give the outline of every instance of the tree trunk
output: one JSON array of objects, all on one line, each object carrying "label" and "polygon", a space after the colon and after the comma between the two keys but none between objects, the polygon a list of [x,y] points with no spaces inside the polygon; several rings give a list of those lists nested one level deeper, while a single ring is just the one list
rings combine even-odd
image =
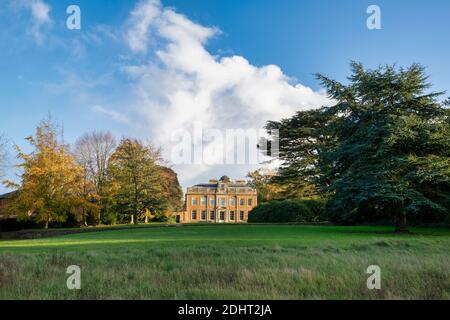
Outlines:
[{"label": "tree trunk", "polygon": [[134,214],[134,218],[133,221],[134,219],[134,224],[137,225],[138,223],[138,218],[137,214]]},{"label": "tree trunk", "polygon": [[134,224],[134,215],[131,215],[131,219],[130,224]]},{"label": "tree trunk", "polygon": [[46,220],[44,225],[44,229],[48,229],[49,225],[49,221],[47,220]]},{"label": "tree trunk", "polygon": [[395,232],[398,233],[408,233],[409,231],[407,225],[407,219],[406,214],[405,212],[401,212],[396,218],[396,227]]},{"label": "tree trunk", "polygon": [[84,208],[83,210],[83,224],[86,228],[88,226],[87,221],[87,214]]},{"label": "tree trunk", "polygon": [[144,223],[147,224],[148,222],[148,217],[146,214]]}]

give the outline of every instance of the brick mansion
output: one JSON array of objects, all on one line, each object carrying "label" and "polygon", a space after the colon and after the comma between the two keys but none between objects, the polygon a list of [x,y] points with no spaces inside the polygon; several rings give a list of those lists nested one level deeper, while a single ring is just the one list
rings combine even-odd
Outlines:
[{"label": "brick mansion", "polygon": [[235,181],[217,180],[210,180],[209,183],[199,184],[188,188],[185,197],[185,211],[177,216],[177,223],[197,223],[201,222],[216,223],[243,223],[247,222],[248,214],[257,204],[257,191],[249,186],[246,181],[240,180]]}]

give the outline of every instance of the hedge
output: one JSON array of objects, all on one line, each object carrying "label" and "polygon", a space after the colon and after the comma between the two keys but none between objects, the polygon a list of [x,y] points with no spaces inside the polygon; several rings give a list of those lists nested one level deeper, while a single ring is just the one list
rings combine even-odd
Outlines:
[{"label": "hedge", "polygon": [[273,201],[261,204],[256,207],[249,213],[248,222],[259,223],[302,223],[319,222],[324,221],[324,209],[325,205],[323,201],[319,200],[295,200]]}]

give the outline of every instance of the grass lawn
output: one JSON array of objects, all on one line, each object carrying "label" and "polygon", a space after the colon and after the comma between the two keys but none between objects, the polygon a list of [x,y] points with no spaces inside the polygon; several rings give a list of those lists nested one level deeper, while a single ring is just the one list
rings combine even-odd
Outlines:
[{"label": "grass lawn", "polygon": [[[0,241],[0,299],[415,299],[450,299],[450,229],[412,229],[415,235],[395,235],[389,227],[351,227],[272,225],[206,225],[202,226],[160,227],[86,233],[34,240]],[[66,268],[70,265],[77,265],[81,267],[82,290],[68,290],[66,286]],[[368,290],[366,286],[367,275],[365,271],[370,264],[381,266],[382,290]]]}]

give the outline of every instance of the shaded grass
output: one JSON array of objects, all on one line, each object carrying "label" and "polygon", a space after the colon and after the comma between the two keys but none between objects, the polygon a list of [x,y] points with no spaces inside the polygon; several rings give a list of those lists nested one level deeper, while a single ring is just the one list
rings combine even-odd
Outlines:
[{"label": "shaded grass", "polygon": [[[177,228],[152,228],[69,235],[60,237],[34,240],[0,241],[0,299],[18,298],[23,299],[450,299],[450,231],[445,229],[414,229],[414,235],[394,235],[391,228],[381,227],[366,227],[243,225],[235,226],[215,225],[211,226],[188,226]],[[82,272],[82,290],[72,292],[66,288],[66,267],[73,264],[80,265]],[[366,286],[366,268],[373,264],[380,265],[382,272],[382,290],[369,291]]]}]

